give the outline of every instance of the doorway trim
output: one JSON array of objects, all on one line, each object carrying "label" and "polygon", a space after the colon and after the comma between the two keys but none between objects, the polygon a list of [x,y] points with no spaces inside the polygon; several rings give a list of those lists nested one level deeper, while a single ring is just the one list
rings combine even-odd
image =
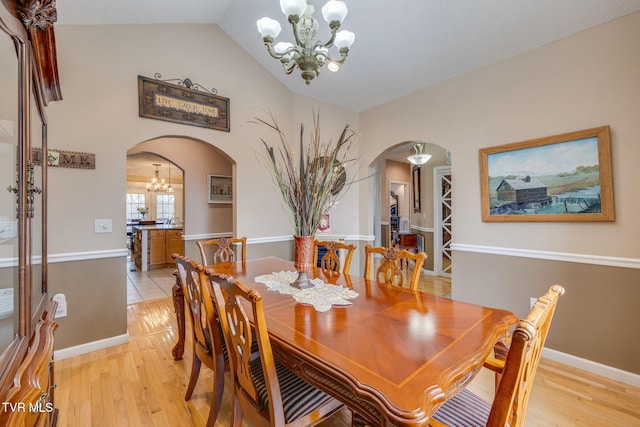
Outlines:
[{"label": "doorway trim", "polygon": [[[434,186],[434,238],[434,270],[436,275],[446,277],[451,277],[452,265],[451,249],[452,239],[451,172],[451,166],[438,166],[433,168]],[[445,179],[449,185],[449,189],[444,195],[442,189]],[[450,237],[447,241],[443,241],[446,231]],[[443,264],[443,258],[448,259],[448,266]]]}]

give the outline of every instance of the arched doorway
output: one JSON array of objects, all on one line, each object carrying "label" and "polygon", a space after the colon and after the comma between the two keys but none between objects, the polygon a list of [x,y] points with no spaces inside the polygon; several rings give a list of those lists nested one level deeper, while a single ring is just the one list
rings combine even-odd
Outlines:
[{"label": "arched doorway", "polygon": [[[371,184],[371,188],[374,193],[374,232],[376,245],[390,246],[394,244],[393,236],[395,225],[390,214],[390,187],[399,183],[408,183],[410,204],[408,214],[410,233],[418,235],[418,247],[429,255],[423,267],[423,273],[429,276],[446,278],[437,293],[448,295],[450,291],[451,264],[450,247],[453,225],[451,221],[451,190],[450,157],[449,152],[444,148],[435,144],[425,143],[424,153],[433,155],[425,165],[413,166],[406,158],[414,153],[413,146],[416,141],[404,141],[389,148],[379,155],[370,165],[370,169],[376,173],[377,178]],[[447,179],[448,189],[443,190],[442,186],[444,181],[439,173],[448,169]],[[442,256],[449,249],[448,256]]]},{"label": "arched doorway", "polygon": [[[151,196],[152,200],[149,206],[151,212],[149,216],[153,220],[170,221],[180,226],[180,243],[184,255],[193,259],[199,259],[199,253],[195,241],[208,238],[233,235],[235,231],[235,203],[209,203],[208,191],[210,175],[227,176],[235,183],[235,163],[231,157],[210,143],[189,137],[171,136],[164,136],[145,141],[132,146],[127,152],[128,160],[128,171],[132,169],[131,163],[141,159],[144,164],[140,165],[140,170],[147,170],[134,175],[138,193],[143,193],[146,202]],[[128,272],[129,280],[133,281],[132,277],[137,279],[156,282],[160,290],[154,288],[153,296],[161,298],[163,293],[170,297],[172,282],[176,281],[172,274],[171,259],[168,264],[155,266],[140,272]],[[167,198],[168,192],[148,192],[146,187],[155,176],[156,168],[159,169],[159,179],[165,179],[165,185],[169,184],[169,173],[174,196],[175,208],[173,216],[162,214],[168,210],[158,209],[159,199]],[[134,211],[130,207],[128,217]],[[167,274],[163,275],[163,270],[167,270]],[[152,246],[150,241],[147,249]],[[127,269],[131,269],[130,262]]]}]

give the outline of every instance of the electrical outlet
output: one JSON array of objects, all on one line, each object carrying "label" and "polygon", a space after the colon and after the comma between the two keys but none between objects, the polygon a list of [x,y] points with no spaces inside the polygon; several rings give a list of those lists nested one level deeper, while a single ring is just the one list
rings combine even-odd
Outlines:
[{"label": "electrical outlet", "polygon": [[54,315],[54,318],[66,317],[67,315],[67,305],[66,296],[63,294],[59,293],[59,294],[54,295],[52,299],[53,301],[57,302],[57,306],[56,311]]},{"label": "electrical outlet", "polygon": [[94,232],[97,233],[111,233],[112,231],[112,220],[110,219],[95,219],[94,224]]},{"label": "electrical outlet", "polygon": [[532,309],[534,305],[537,301],[537,298],[533,297],[530,297],[530,309]]}]

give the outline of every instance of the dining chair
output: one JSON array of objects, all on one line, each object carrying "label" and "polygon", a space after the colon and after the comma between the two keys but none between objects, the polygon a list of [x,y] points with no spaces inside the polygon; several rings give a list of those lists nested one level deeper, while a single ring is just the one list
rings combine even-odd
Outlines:
[{"label": "dining chair", "polygon": [[247,238],[245,237],[238,238],[230,237],[223,237],[202,241],[204,240],[195,241],[200,251],[202,264],[206,266],[210,265],[206,255],[206,247],[213,247],[214,249],[212,260],[212,264],[226,262],[232,262],[236,260],[236,253],[234,250],[233,245],[239,243],[241,247],[241,259],[242,261],[246,260],[246,246]]},{"label": "dining chair", "polygon": [[500,378],[492,404],[482,399],[470,391],[464,389],[443,404],[428,422],[431,427],[479,426],[500,427],[506,426],[515,427],[523,426],[528,402],[541,353],[559,297],[565,293],[564,287],[557,285],[552,285],[546,294],[539,298],[527,316],[519,321],[510,339],[508,352],[505,362],[495,361],[497,366],[502,365]]},{"label": "dining chair", "polygon": [[373,247],[367,244],[365,247],[365,263],[364,278],[371,280],[369,276],[370,271],[374,266],[374,258],[375,254],[383,256],[380,265],[375,269],[375,273],[373,277],[377,281],[402,287],[405,283],[405,278],[403,270],[400,264],[400,260],[410,260],[414,261],[413,269],[408,283],[410,290],[417,290],[422,266],[428,255],[423,252],[414,253],[407,250],[402,250],[396,247]]},{"label": "dining chair", "polygon": [[214,384],[211,406],[206,426],[213,427],[220,409],[224,388],[225,357],[227,353],[225,344],[220,326],[215,314],[213,302],[203,291],[203,275],[204,267],[183,256],[174,255],[178,274],[189,311],[192,328],[192,338],[193,344],[191,372],[185,395],[185,401],[190,400],[196,384],[202,364],[212,369],[214,376]]},{"label": "dining chair", "polygon": [[[336,241],[315,241],[314,242],[314,265],[318,259],[319,250],[322,246],[326,251],[323,255],[320,261],[320,268],[323,273],[328,276],[338,275],[342,273],[349,274],[351,262],[356,248],[357,247],[353,244],[348,245],[342,242]],[[339,250],[345,250],[346,252],[345,261],[343,266],[341,266],[340,254]]]},{"label": "dining chair", "polygon": [[[211,286],[227,346],[230,350],[229,357],[233,407],[231,419],[231,426],[240,427],[245,414],[256,427],[267,426],[309,426],[314,425],[327,418],[342,407],[341,403],[303,380],[274,358],[268,334],[262,298],[259,292],[248,288],[241,282],[229,276],[217,274],[211,267],[204,272],[209,276]],[[251,358],[248,345],[254,338],[258,343],[259,357]],[[242,306],[251,308],[253,320],[252,324]]]}]

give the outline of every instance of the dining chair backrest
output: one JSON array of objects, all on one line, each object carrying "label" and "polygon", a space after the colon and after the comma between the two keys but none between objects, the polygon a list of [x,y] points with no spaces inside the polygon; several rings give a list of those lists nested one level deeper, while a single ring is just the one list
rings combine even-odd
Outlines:
[{"label": "dining chair backrest", "polygon": [[[240,251],[241,261],[246,260],[246,246],[247,238],[245,237],[238,238],[232,237],[224,237],[207,240],[203,240],[195,241],[200,251],[202,264],[206,266],[213,264],[227,262],[232,262],[236,260],[236,253],[234,249],[234,245],[238,244],[241,246]],[[214,250],[210,260],[207,256],[207,250],[210,246]]]},{"label": "dining chair backrest", "polygon": [[192,339],[193,345],[191,373],[184,400],[189,400],[194,390],[202,363],[214,371],[214,392],[207,426],[213,427],[220,408],[224,389],[225,353],[223,338],[212,300],[206,291],[204,285],[207,278],[204,274],[204,267],[184,256],[174,255],[179,280],[182,287],[185,300],[187,305],[192,327]]},{"label": "dining chair backrest", "polygon": [[[428,255],[423,252],[414,253],[407,250],[402,250],[396,247],[373,247],[368,244],[365,248],[365,268],[364,277],[370,280],[374,279],[380,282],[403,287],[405,283],[405,276],[402,268],[399,262],[410,260],[414,261],[413,270],[408,281],[408,287],[412,290],[417,290],[422,266]],[[370,270],[375,267],[374,255],[381,255],[381,260],[380,265],[376,268],[374,276],[370,277]]]},{"label": "dining chair backrest", "polygon": [[[311,425],[331,414],[341,407],[340,403],[302,380],[274,359],[273,353],[267,329],[262,296],[257,290],[249,289],[246,285],[230,276],[223,275],[210,268],[206,271],[220,318],[222,328],[229,351],[229,356],[232,390],[232,426],[241,426],[243,415],[247,415],[255,426],[287,426],[294,422],[296,426]],[[258,342],[259,358],[252,357],[251,344],[254,339]],[[250,307],[253,320],[251,323],[244,307]]]},{"label": "dining chair backrest", "polygon": [[533,306],[527,316],[519,321],[510,339],[508,352],[492,404],[486,402],[468,390],[464,389],[442,405],[429,421],[429,425],[434,427],[478,426],[485,425],[491,427],[523,427],[527,406],[542,351],[559,298],[565,291],[562,286],[553,285]]},{"label": "dining chair backrest", "polygon": [[[314,266],[318,260],[319,248],[323,247],[326,251],[320,260],[320,268],[325,275],[329,276],[338,275],[342,273],[349,274],[351,263],[356,246],[353,243],[348,245],[339,241],[320,241],[316,240],[314,243]],[[341,266],[340,250],[346,251],[346,253],[343,266]]]},{"label": "dining chair backrest", "polygon": [[552,285],[546,294],[538,299],[527,316],[519,321],[513,333],[504,369],[496,393],[489,418],[488,426],[504,426],[519,427],[524,425],[524,418],[533,383],[534,377],[539,363],[542,351],[559,298],[565,291],[563,287],[558,285]]}]

